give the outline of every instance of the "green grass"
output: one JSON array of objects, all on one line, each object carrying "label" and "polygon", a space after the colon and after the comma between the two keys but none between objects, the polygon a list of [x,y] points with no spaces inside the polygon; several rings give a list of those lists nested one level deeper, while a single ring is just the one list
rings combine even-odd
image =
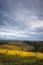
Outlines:
[{"label": "green grass", "polygon": [[38,58],[36,61],[36,57],[23,57],[25,58],[18,56],[20,55],[13,56],[15,55],[11,56],[12,55],[9,56],[4,54],[0,54],[0,65],[43,65],[43,59],[39,60]]}]

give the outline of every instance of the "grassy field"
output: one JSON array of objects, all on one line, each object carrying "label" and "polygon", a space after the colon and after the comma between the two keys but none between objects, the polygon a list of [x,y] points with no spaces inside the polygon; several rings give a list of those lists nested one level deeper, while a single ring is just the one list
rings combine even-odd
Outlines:
[{"label": "grassy field", "polygon": [[43,65],[43,59],[39,59],[34,56],[33,58],[33,56],[29,57],[30,56],[22,57],[19,55],[12,55],[0,54],[0,65]]},{"label": "grassy field", "polygon": [[34,52],[28,51],[34,48],[32,45],[29,45],[25,43],[19,42],[8,42],[8,44],[1,44],[0,47],[0,65],[20,65],[18,64],[23,65],[37,65],[35,64],[39,65],[43,65],[43,53],[39,52],[37,52],[37,58],[36,56],[36,52]]}]

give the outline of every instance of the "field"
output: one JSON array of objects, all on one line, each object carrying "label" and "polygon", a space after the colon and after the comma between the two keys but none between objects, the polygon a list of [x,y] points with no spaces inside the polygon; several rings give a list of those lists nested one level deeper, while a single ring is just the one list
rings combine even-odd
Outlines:
[{"label": "field", "polygon": [[22,57],[18,55],[14,55],[16,56],[12,55],[0,54],[0,65],[43,65],[43,59],[37,59],[37,61],[35,56],[33,57],[34,56],[28,57],[29,56],[25,57]]},{"label": "field", "polygon": [[0,44],[0,65],[20,65],[18,64],[23,65],[34,65],[32,64],[37,65],[35,64],[39,65],[43,65],[43,53],[37,51],[37,55],[36,57],[36,52],[35,52],[29,51],[33,49],[34,49],[33,45],[28,44],[30,45],[26,44],[28,43],[20,42],[9,42],[6,44],[2,43],[4,44]]}]

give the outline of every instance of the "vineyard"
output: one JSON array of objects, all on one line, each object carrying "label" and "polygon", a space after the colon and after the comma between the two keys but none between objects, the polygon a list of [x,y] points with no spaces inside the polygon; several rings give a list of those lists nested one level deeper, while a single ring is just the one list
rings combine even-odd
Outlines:
[{"label": "vineyard", "polygon": [[[23,57],[25,57],[30,56],[28,57],[32,56],[36,56],[36,53],[34,52],[28,52],[17,50],[10,50],[0,49],[0,53],[3,53],[7,55],[19,55]],[[37,58],[42,59],[43,59],[43,53],[37,52]]]},{"label": "vineyard", "polygon": [[42,52],[38,52],[37,50],[37,55],[36,57],[36,52],[30,51],[28,51],[35,48],[31,45],[20,43],[9,43],[7,44],[1,44],[0,47],[0,65],[20,65],[18,64],[23,65],[43,65],[43,53]]}]

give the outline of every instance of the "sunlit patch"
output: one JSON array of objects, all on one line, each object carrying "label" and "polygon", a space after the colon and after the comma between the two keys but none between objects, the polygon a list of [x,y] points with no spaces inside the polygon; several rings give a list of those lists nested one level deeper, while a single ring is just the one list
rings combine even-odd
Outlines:
[{"label": "sunlit patch", "polygon": [[[36,53],[34,52],[27,52],[19,50],[12,50],[0,49],[0,53],[3,53],[9,55],[19,55],[23,57],[27,57],[30,56],[28,57],[35,56],[36,56]],[[41,53],[37,52],[37,58],[42,59],[43,59],[43,53]]]}]

